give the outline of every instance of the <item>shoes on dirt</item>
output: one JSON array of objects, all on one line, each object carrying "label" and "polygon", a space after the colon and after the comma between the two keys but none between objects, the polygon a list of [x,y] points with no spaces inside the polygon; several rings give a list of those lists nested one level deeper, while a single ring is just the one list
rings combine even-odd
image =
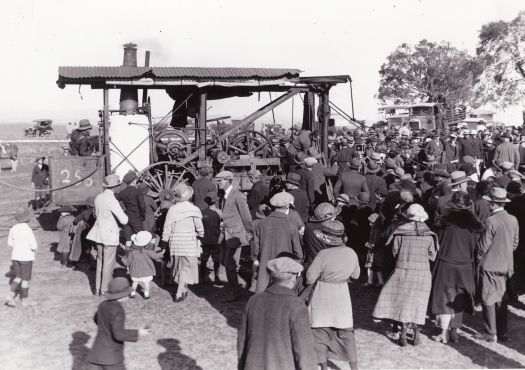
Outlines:
[{"label": "shoes on dirt", "polygon": [[10,299],[5,302],[5,305],[12,308],[16,307],[16,303],[14,299]]},{"label": "shoes on dirt", "polygon": [[37,303],[33,300],[29,298],[25,298],[27,299],[22,299],[21,302],[22,307],[26,307],[35,306],[36,304]]},{"label": "shoes on dirt", "polygon": [[474,336],[475,339],[482,340],[493,343],[497,341],[497,336],[486,333],[486,334],[479,333]]}]

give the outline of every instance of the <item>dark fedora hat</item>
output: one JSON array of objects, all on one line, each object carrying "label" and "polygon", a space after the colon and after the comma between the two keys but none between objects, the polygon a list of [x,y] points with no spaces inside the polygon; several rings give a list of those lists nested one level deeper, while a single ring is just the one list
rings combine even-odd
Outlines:
[{"label": "dark fedora hat", "polygon": [[301,176],[298,174],[293,172],[289,172],[286,177],[285,183],[286,182],[295,185],[299,186],[300,184]]},{"label": "dark fedora hat", "polygon": [[378,165],[376,161],[372,160],[370,160],[367,165],[366,170],[367,173],[376,173],[380,171],[381,169]]},{"label": "dark fedora hat", "polygon": [[349,167],[353,169],[359,169],[361,165],[361,160],[359,158],[355,157],[354,159],[353,157],[349,164]]}]

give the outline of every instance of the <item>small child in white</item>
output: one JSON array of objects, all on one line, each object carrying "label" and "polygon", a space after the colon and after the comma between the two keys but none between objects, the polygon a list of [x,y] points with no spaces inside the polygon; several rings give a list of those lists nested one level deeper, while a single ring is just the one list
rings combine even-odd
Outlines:
[{"label": "small child in white", "polygon": [[163,255],[163,251],[157,252],[153,250],[155,245],[152,241],[153,237],[151,233],[146,231],[141,231],[131,236],[132,245],[129,253],[123,260],[123,262],[129,269],[132,281],[132,287],[130,297],[134,299],[139,283],[143,285],[144,299],[150,299],[150,283],[155,275],[156,271],[153,260],[161,259]]},{"label": "small child in white", "polygon": [[35,252],[38,246],[33,232],[27,223],[30,218],[28,208],[22,207],[15,211],[15,218],[16,224],[9,229],[8,240],[8,245],[13,248],[12,257],[12,264],[15,277],[11,284],[11,294],[5,303],[8,307],[16,307],[16,303],[15,298],[19,292],[22,307],[35,305],[36,303],[28,298],[29,282],[31,279],[33,262],[35,258]]}]

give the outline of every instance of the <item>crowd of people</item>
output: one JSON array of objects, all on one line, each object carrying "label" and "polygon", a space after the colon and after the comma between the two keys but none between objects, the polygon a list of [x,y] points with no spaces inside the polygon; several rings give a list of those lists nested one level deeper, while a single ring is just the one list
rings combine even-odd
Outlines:
[{"label": "crowd of people", "polygon": [[[220,269],[224,268],[226,277],[225,302],[232,302],[246,297],[248,289],[256,292],[247,302],[238,337],[239,369],[326,369],[329,358],[349,362],[352,369],[357,368],[357,353],[349,282],[361,281],[364,286],[378,289],[378,299],[370,318],[392,324],[392,334],[400,346],[421,344],[421,327],[429,316],[437,326],[433,339],[444,344],[457,342],[464,315],[482,310],[485,331],[476,338],[490,342],[508,342],[507,303],[522,294],[525,270],[524,247],[525,214],[521,167],[525,162],[525,148],[520,129],[497,128],[480,132],[452,130],[413,133],[404,126],[398,131],[378,130],[329,136],[329,153],[318,152],[318,133],[305,130],[292,138],[282,138],[276,149],[286,175],[266,176],[256,169],[246,172],[253,187],[246,193],[237,188],[234,173],[224,170],[214,174],[212,167],[202,167],[194,184],[178,183],[171,192],[155,194],[130,171],[122,180],[116,175],[106,176],[103,192],[89,201],[90,205],[80,213],[63,206],[57,227],[61,232],[59,248],[64,266],[96,254],[96,294],[105,297],[97,313],[99,332],[89,361],[98,366],[123,365],[122,343],[150,333],[147,328],[136,331],[124,331],[124,310],[118,302],[136,296],[140,284],[143,298],[150,299],[150,283],[159,271],[163,281],[166,270],[170,271],[169,280],[175,283],[174,302],[184,303],[192,284],[221,284]],[[27,298],[28,268],[19,256],[34,258],[35,246],[31,238],[16,239],[26,230],[17,226],[8,242],[13,248],[13,263],[18,271],[8,304],[16,307],[14,298],[22,285],[21,298]],[[117,262],[127,268],[130,279],[112,277]],[[117,348],[118,356],[103,356],[106,348]],[[239,278],[240,265],[245,269],[244,284]],[[206,265],[211,256],[213,280]],[[16,221],[25,222],[25,215],[20,212]],[[112,332],[110,320],[119,320]]]}]

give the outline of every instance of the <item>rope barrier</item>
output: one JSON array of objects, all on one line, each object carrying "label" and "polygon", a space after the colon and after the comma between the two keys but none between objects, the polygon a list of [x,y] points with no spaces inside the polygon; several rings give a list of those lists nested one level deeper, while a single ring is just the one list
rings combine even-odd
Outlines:
[{"label": "rope barrier", "polygon": [[93,175],[101,168],[101,164],[99,159],[99,163],[94,169],[94,170],[84,177],[77,180],[67,185],[49,189],[26,188],[10,184],[2,180],[0,180],[0,185],[2,185],[15,189],[24,191],[37,192],[35,191],[46,192],[52,192],[62,190],[73,186],[84,181],[89,178]]}]

